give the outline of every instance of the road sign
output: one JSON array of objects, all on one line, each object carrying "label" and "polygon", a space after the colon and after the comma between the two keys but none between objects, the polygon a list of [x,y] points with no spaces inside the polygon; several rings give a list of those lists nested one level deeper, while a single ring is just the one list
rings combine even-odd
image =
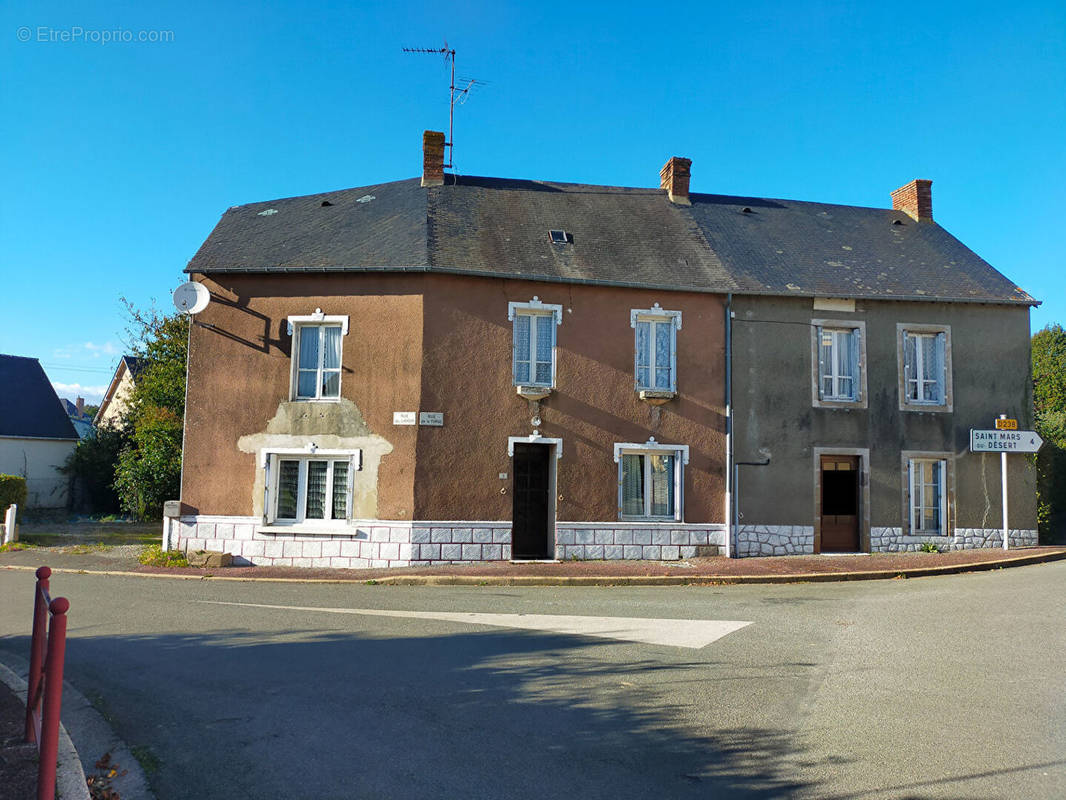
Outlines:
[{"label": "road sign", "polygon": [[994,421],[996,430],[1018,430],[1018,423],[1016,419],[1001,418]]},{"label": "road sign", "polygon": [[1001,452],[1034,453],[1038,451],[1043,443],[1042,439],[1035,431],[1011,430],[984,430],[970,429],[970,451],[975,452]]}]

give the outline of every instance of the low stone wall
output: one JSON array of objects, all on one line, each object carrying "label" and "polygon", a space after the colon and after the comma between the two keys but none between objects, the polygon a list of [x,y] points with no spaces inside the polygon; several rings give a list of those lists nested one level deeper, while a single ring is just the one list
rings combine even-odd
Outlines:
[{"label": "low stone wall", "polygon": [[814,526],[786,526],[740,525],[737,534],[737,557],[814,554]]},{"label": "low stone wall", "polygon": [[556,526],[556,557],[561,560],[575,559],[580,560],[676,560],[693,557],[718,555],[724,546],[725,526],[708,524],[648,523],[574,523],[558,522]]},{"label": "low stone wall", "polygon": [[[901,527],[877,527],[871,529],[871,552],[886,552],[917,551],[926,543],[931,543],[943,550],[957,550],[1002,547],[1002,529],[992,529],[956,528],[953,536],[918,536],[904,535]],[[1009,545],[1014,547],[1023,546],[1035,546],[1038,542],[1038,531],[1034,529],[1010,529],[1009,534]]]},{"label": "low stone wall", "polygon": [[[287,532],[276,527],[266,529],[256,517],[185,516],[169,528],[170,547],[184,551],[209,550],[233,554],[235,565],[261,565],[311,567],[354,568],[429,566],[433,564],[511,560],[511,522],[481,521],[443,522],[407,521],[359,521],[348,527],[319,533]],[[724,541],[724,526],[651,523],[556,523],[556,559],[628,559],[675,560],[703,555],[717,555]]]}]

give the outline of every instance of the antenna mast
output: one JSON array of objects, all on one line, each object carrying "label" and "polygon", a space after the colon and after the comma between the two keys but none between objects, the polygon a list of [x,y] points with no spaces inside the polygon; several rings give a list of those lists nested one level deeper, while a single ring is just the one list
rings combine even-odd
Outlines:
[{"label": "antenna mast", "polygon": [[449,48],[446,41],[442,48],[401,48],[404,53],[412,53],[442,55],[446,63],[450,61],[450,71],[451,75],[449,89],[450,93],[448,138],[445,143],[449,156],[448,161],[443,166],[447,168],[453,168],[454,156],[454,108],[457,100],[462,104],[473,87],[485,83],[476,79],[460,78],[467,83],[462,89],[456,86],[455,67],[456,52],[454,48]]}]

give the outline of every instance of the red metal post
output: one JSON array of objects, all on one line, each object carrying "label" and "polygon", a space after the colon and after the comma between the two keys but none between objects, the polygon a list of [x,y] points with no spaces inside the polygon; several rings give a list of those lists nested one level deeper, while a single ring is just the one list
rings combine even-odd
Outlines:
[{"label": "red metal post", "polygon": [[26,742],[36,742],[34,715],[38,708],[37,700],[43,675],[43,667],[46,643],[48,608],[46,597],[49,589],[50,568],[43,565],[36,570],[37,582],[35,586],[35,596],[28,683],[25,735]]},{"label": "red metal post", "polygon": [[70,605],[68,599],[60,597],[51,602],[48,609],[51,614],[48,636],[43,714],[39,747],[38,800],[55,800],[57,755],[63,680],[67,619],[66,615]]}]

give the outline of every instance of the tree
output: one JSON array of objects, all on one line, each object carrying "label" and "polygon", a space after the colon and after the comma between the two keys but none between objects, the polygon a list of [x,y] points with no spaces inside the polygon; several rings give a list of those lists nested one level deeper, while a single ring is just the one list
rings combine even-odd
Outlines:
[{"label": "tree", "polygon": [[1033,336],[1031,342],[1035,411],[1038,419],[1054,413],[1066,413],[1066,332],[1060,324],[1048,325]]},{"label": "tree", "polygon": [[1066,332],[1060,324],[1047,326],[1032,337],[1031,345],[1035,419],[1035,428],[1046,442],[1036,457],[1038,498],[1038,518],[1042,541],[1053,541],[1066,509]]},{"label": "tree", "polygon": [[123,298],[131,324],[129,332],[133,354],[143,359],[143,367],[137,377],[124,425],[128,440],[119,454],[114,483],[123,509],[138,519],[161,519],[163,502],[179,496],[182,451],[189,317],[179,313],[166,315],[153,308],[147,311],[139,310]]}]

